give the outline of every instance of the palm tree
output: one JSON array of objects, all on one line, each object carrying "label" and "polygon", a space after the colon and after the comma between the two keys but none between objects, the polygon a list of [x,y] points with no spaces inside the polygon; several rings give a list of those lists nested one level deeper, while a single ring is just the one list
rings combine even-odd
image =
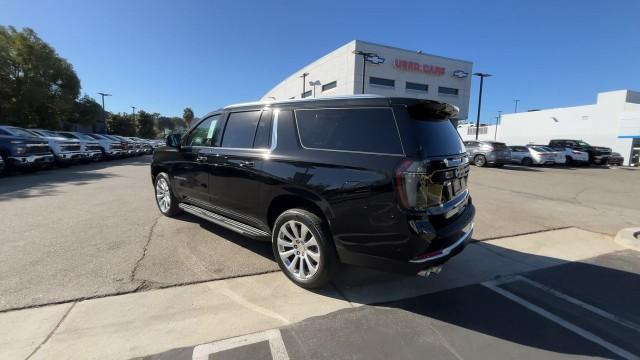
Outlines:
[{"label": "palm tree", "polygon": [[187,125],[189,128],[192,121],[194,118],[194,114],[193,110],[189,107],[186,107],[183,112],[183,118],[185,121]]}]

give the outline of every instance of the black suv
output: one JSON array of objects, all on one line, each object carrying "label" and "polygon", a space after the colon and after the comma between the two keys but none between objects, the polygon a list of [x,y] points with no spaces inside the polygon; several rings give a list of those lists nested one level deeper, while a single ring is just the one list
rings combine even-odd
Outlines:
[{"label": "black suv", "polygon": [[448,119],[458,111],[454,106],[434,101],[365,95],[336,98],[308,99],[233,105],[208,114],[184,135],[170,135],[166,146],[154,152],[151,170],[158,207],[164,215],[171,216],[184,211],[250,237],[271,241],[275,258],[283,272],[296,284],[309,288],[321,286],[329,280],[340,262],[411,274],[437,267],[462,250],[471,235],[475,211],[467,187],[469,160],[457,131]]},{"label": "black suv", "polygon": [[593,164],[602,165],[606,165],[612,152],[611,148],[605,147],[593,146],[581,140],[565,139],[554,139],[549,142],[549,147],[560,150],[564,151],[565,147],[573,150],[584,151],[589,154],[589,163]]}]

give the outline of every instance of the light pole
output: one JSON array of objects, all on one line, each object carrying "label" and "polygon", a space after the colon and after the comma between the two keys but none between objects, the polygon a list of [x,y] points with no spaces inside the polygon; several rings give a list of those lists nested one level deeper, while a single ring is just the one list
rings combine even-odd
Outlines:
[{"label": "light pole", "polygon": [[502,111],[500,109],[498,112],[498,117],[495,119],[497,120],[496,123],[494,137],[494,141],[497,140],[497,133],[498,127],[500,124]]},{"label": "light pole", "polygon": [[518,102],[521,100],[516,99],[514,100],[513,100],[515,104],[514,112],[517,113]]},{"label": "light pole", "polygon": [[299,77],[302,78],[302,93],[301,98],[304,98],[304,95],[306,91],[306,77],[310,74],[306,72],[305,72]]},{"label": "light pole", "polygon": [[315,99],[316,95],[316,86],[321,85],[321,82],[318,80],[314,81],[310,81],[309,84],[311,86],[313,86],[313,96]]},{"label": "light pole", "polygon": [[379,58],[378,54],[370,52],[366,52],[358,50],[354,50],[352,53],[356,55],[358,55],[362,56],[362,65],[363,69],[362,76],[362,92],[360,93],[364,94],[365,92],[365,79],[366,67],[366,63],[369,59],[370,58],[375,57],[376,59],[380,59],[383,61],[379,63],[385,62],[383,58]]},{"label": "light pole", "polygon": [[106,93],[98,92],[99,96],[100,94],[102,99],[103,119],[103,132],[107,133],[106,132],[106,114],[104,98],[107,96],[113,96],[110,94]]},{"label": "light pole", "polygon": [[480,86],[479,93],[478,108],[476,126],[476,133],[475,140],[478,140],[479,128],[481,109],[482,100],[483,88],[483,81],[485,77],[489,77],[493,75],[490,75],[492,74],[476,72],[478,73],[473,73],[474,76],[476,76],[480,77]]}]

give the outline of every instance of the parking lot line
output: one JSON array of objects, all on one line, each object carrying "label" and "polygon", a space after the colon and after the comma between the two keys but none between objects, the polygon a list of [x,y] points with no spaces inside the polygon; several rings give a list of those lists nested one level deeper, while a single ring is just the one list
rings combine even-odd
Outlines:
[{"label": "parking lot line", "polygon": [[240,348],[249,345],[266,341],[268,342],[271,354],[272,360],[289,360],[289,356],[282,338],[280,331],[277,329],[273,329],[262,332],[255,333],[196,346],[193,350],[192,360],[207,360],[213,358],[215,359],[215,354],[225,351]]},{"label": "parking lot line", "polygon": [[545,285],[522,276],[518,275],[513,277],[515,281],[521,281],[549,294],[592,312],[602,317],[626,327],[636,331],[640,333],[640,325],[610,313],[604,310],[584,302]]},{"label": "parking lot line", "polygon": [[499,279],[482,283],[482,285],[532,311],[578,335],[605,348],[615,354],[626,359],[640,359],[639,357],[613,344],[590,332],[540,307],[507,290],[499,287],[499,285],[514,281],[517,281],[512,277],[505,279]]}]

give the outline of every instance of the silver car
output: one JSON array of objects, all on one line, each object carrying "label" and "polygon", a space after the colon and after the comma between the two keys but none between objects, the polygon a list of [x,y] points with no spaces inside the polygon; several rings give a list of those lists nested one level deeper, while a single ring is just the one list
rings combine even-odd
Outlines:
[{"label": "silver car", "polygon": [[526,166],[546,164],[555,164],[556,154],[552,151],[550,151],[545,148],[537,146],[510,146],[511,154],[511,159],[512,163],[520,164]]},{"label": "silver car", "polygon": [[511,151],[504,143],[492,141],[464,141],[464,144],[470,159],[473,164],[479,167],[485,166],[488,164],[492,164],[496,167],[502,167],[503,165],[511,162]]}]

